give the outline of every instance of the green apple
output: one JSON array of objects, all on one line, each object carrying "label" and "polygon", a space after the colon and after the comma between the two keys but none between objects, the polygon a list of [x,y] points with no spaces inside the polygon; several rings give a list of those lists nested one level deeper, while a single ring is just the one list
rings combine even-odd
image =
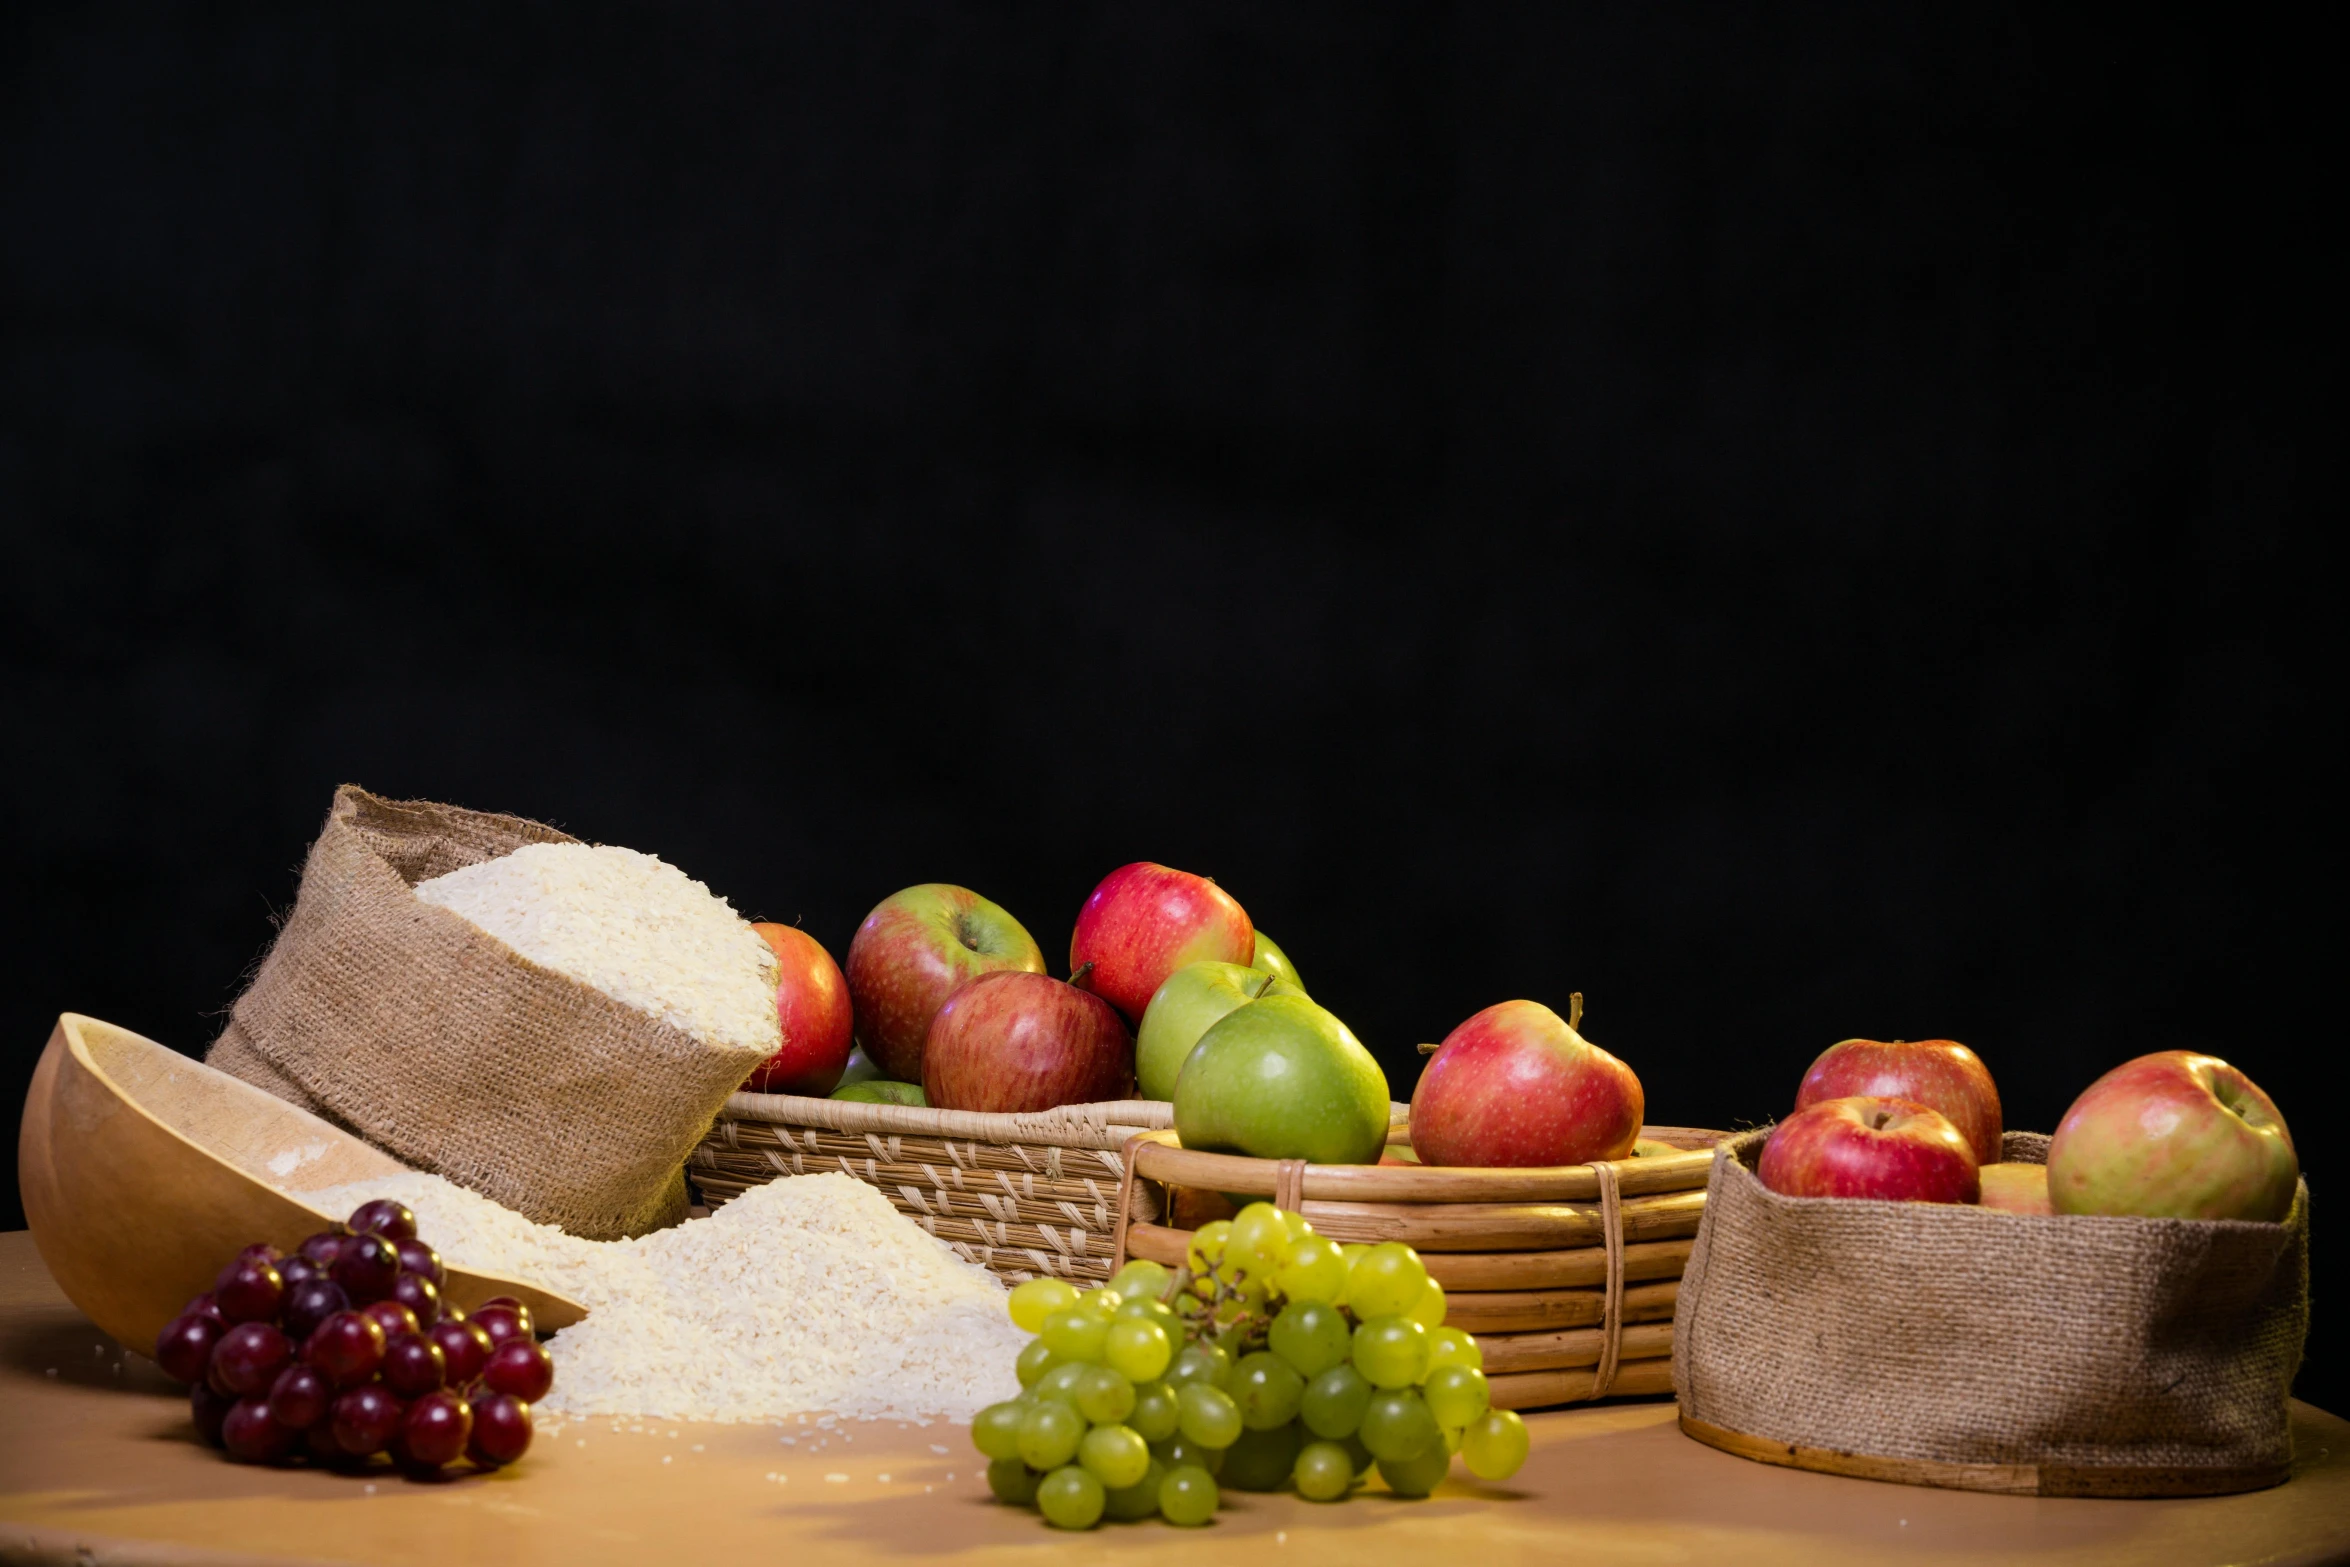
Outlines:
[{"label": "green apple", "polygon": [[924,1108],[927,1104],[922,1085],[874,1078],[841,1087],[828,1097],[836,1101],[887,1104]]},{"label": "green apple", "polygon": [[1138,1091],[1148,1099],[1171,1100],[1182,1065],[1208,1028],[1234,1010],[1266,995],[1304,995],[1303,991],[1270,972],[1216,960],[1203,960],[1175,970],[1151,997],[1135,1039]]},{"label": "green apple", "polygon": [[1233,1009],[1206,1030],[1182,1066],[1173,1096],[1175,1128],[1185,1148],[1232,1151],[1268,1159],[1299,1158],[1326,1164],[1374,1163],[1381,1156],[1389,1122],[1389,1087],[1375,1059],[1336,1016],[1302,995],[1274,995]]},{"label": "green apple", "polygon": [[1308,994],[1292,962],[1278,944],[1260,930],[1254,934],[1254,945],[1249,967],[1276,976],[1295,988],[1297,994]]}]

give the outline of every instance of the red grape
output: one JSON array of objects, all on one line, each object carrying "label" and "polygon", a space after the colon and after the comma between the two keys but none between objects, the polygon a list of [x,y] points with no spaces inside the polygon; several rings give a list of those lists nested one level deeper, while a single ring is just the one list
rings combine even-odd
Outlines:
[{"label": "red grape", "polygon": [[402,1334],[420,1332],[422,1326],[409,1308],[398,1302],[386,1299],[376,1301],[362,1308],[363,1313],[380,1326],[388,1339]]},{"label": "red grape", "polygon": [[328,1421],[336,1444],[350,1457],[363,1458],[384,1450],[399,1427],[405,1411],[400,1401],[379,1384],[369,1383],[342,1393],[331,1406]]},{"label": "red grape", "polygon": [[328,1231],[315,1234],[303,1240],[298,1253],[323,1267],[330,1267],[339,1255],[347,1236],[339,1231]]},{"label": "red grape", "polygon": [[364,1305],[387,1297],[399,1273],[398,1256],[391,1242],[377,1235],[361,1235],[347,1238],[331,1267],[331,1276],[355,1302]]},{"label": "red grape", "polygon": [[279,1260],[276,1265],[283,1283],[289,1291],[301,1283],[329,1276],[327,1268],[308,1256],[297,1252]]},{"label": "red grape", "polygon": [[466,1402],[453,1392],[439,1391],[426,1394],[410,1405],[399,1427],[395,1456],[414,1468],[434,1469],[454,1461],[464,1453],[471,1434],[472,1414]]},{"label": "red grape", "polygon": [[349,1388],[372,1379],[381,1365],[387,1340],[380,1325],[360,1313],[346,1310],[331,1315],[314,1330],[303,1346],[302,1357],[306,1363],[316,1367],[338,1388]]},{"label": "red grape", "polygon": [[289,1457],[299,1441],[299,1433],[274,1419],[264,1401],[249,1398],[241,1400],[229,1410],[222,1423],[222,1443],[233,1460],[251,1463],[277,1463]]},{"label": "red grape", "polygon": [[297,1342],[306,1342],[312,1332],[329,1316],[349,1308],[349,1301],[343,1290],[329,1279],[321,1277],[291,1288],[281,1312],[280,1323],[289,1336]]},{"label": "red grape", "polygon": [[348,1228],[357,1235],[375,1234],[392,1241],[414,1238],[417,1233],[417,1221],[413,1211],[395,1200],[386,1198],[369,1201],[353,1212],[348,1221]]},{"label": "red grape", "polygon": [[331,1419],[321,1419],[303,1432],[303,1455],[316,1463],[338,1466],[351,1463],[351,1455],[344,1451],[334,1435]]},{"label": "red grape", "polygon": [[476,1307],[470,1319],[486,1332],[495,1346],[517,1337],[527,1339],[533,1335],[533,1324],[528,1308],[507,1298],[499,1298]]},{"label": "red grape", "polygon": [[275,1265],[280,1261],[283,1255],[274,1245],[266,1242],[256,1242],[243,1247],[237,1255],[237,1260],[263,1262]]},{"label": "red grape", "polygon": [[495,1392],[507,1393],[531,1403],[543,1397],[552,1385],[554,1373],[551,1358],[545,1348],[532,1339],[515,1338],[497,1347],[482,1372],[482,1381]]},{"label": "red grape", "polygon": [[448,1386],[462,1389],[479,1377],[495,1347],[479,1324],[467,1321],[453,1321],[445,1318],[428,1330],[428,1335],[443,1352]]},{"label": "red grape", "polygon": [[237,1401],[216,1391],[205,1382],[198,1382],[191,1390],[190,1399],[191,1413],[199,1438],[208,1445],[219,1447],[222,1443],[222,1427],[225,1417]]},{"label": "red grape", "polygon": [[212,1293],[221,1312],[230,1323],[266,1321],[275,1317],[282,1303],[284,1288],[282,1277],[272,1262],[241,1256],[223,1269],[215,1281]]},{"label": "red grape", "polygon": [[381,1373],[384,1384],[399,1397],[412,1399],[440,1389],[445,1383],[446,1364],[443,1352],[436,1343],[421,1334],[411,1332],[396,1336],[389,1341]]},{"label": "red grape", "polygon": [[438,1287],[446,1284],[446,1267],[436,1250],[419,1239],[412,1236],[395,1242],[395,1247],[403,1270],[429,1279]]},{"label": "red grape", "polygon": [[260,1322],[245,1322],[228,1329],[212,1352],[208,1377],[216,1392],[244,1399],[256,1399],[263,1395],[294,1356],[294,1346],[276,1326]]},{"label": "red grape", "polygon": [[165,1373],[181,1383],[195,1384],[204,1380],[212,1351],[228,1330],[218,1319],[187,1312],[173,1319],[158,1336],[153,1357]]},{"label": "red grape", "polygon": [[214,1296],[208,1291],[192,1298],[183,1308],[182,1315],[199,1315],[207,1317],[221,1325],[224,1329],[231,1324],[221,1311]]},{"label": "red grape", "polygon": [[533,1418],[530,1404],[510,1394],[491,1393],[472,1400],[473,1426],[466,1453],[476,1462],[487,1467],[513,1463],[526,1453],[533,1435]]},{"label": "red grape", "polygon": [[440,1303],[438,1287],[430,1278],[414,1272],[404,1270],[396,1279],[388,1299],[408,1307],[421,1327],[430,1327],[440,1316]]},{"label": "red grape", "polygon": [[287,1428],[306,1431],[322,1420],[334,1395],[325,1377],[316,1368],[295,1363],[280,1373],[269,1392],[267,1403],[272,1417]]}]

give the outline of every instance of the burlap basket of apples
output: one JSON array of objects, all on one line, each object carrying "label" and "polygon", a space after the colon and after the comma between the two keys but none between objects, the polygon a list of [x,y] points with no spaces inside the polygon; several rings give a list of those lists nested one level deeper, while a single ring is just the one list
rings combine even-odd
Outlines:
[{"label": "burlap basket of apples", "polygon": [[[1904,1048],[1850,1040],[1816,1063],[1795,1115],[1720,1145],[1675,1316],[1675,1385],[1684,1432],[1758,1461],[1908,1483],[2041,1495],[2172,1496],[2246,1491],[2282,1483],[2290,1474],[2289,1392],[2307,1334],[2307,1193],[2284,1125],[2264,1093],[2222,1060],[2177,1050],[2139,1059],[2106,1074],[2068,1112],[2055,1137],[2001,1132],[1996,1091],[1973,1053],[1944,1040]],[[1838,1052],[1865,1068],[1860,1093],[1811,1091]],[[1937,1052],[1948,1072],[1919,1074],[1903,1050]]]}]

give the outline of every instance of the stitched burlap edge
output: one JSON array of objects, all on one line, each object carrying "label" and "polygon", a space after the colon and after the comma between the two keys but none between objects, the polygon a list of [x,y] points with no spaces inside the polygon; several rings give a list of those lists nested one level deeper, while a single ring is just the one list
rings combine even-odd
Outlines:
[{"label": "stitched burlap edge", "polygon": [[[1718,1146],[1702,1224],[1682,1281],[1675,1320],[1675,1387],[1684,1417],[1766,1440],[1833,1452],[1954,1464],[2278,1471],[2291,1461],[2288,1395],[2307,1333],[2307,1184],[2283,1223],[2016,1215],[1968,1206],[1780,1197],[1753,1175],[1769,1127]],[[2008,1133],[2007,1160],[2044,1163],[2047,1137]]]},{"label": "stitched burlap edge", "polygon": [[534,1220],[595,1240],[641,1234],[685,1217],[684,1161],[762,1053],[717,1047],[535,963],[451,912],[416,900],[414,884],[531,844],[578,841],[542,823],[427,802],[385,800],[345,784],[307,858],[295,905],[207,1062],[349,1129],[417,1168],[442,1175]]}]

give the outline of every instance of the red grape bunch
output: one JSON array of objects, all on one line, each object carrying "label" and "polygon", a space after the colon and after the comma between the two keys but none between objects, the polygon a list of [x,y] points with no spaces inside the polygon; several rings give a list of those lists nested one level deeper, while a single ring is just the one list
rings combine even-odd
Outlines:
[{"label": "red grape bunch", "polygon": [[484,1469],[512,1463],[526,1453],[533,1431],[531,1406],[553,1385],[553,1362],[535,1337],[529,1308],[506,1296],[484,1303],[469,1314],[440,1295],[447,1273],[436,1251],[417,1238],[415,1213],[396,1201],[378,1199],[360,1206],[340,1229],[311,1236],[289,1255],[264,1242],[245,1247],[157,1338],[154,1358],[166,1373],[191,1387],[192,1418],[201,1437],[241,1463],[284,1463],[299,1459],[337,1467],[363,1467],[382,1453],[410,1474],[431,1474],[465,1457]]}]

